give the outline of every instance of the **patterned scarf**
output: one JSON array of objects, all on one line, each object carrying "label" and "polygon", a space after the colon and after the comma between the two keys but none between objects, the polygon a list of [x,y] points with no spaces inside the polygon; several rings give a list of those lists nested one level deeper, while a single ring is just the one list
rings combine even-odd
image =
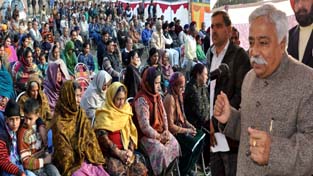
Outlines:
[{"label": "patterned scarf", "polygon": [[69,176],[73,174],[77,169],[81,167],[81,164],[85,161],[93,164],[100,165],[104,164],[105,162],[94,131],[91,127],[90,121],[88,120],[84,111],[80,107],[76,105],[75,92],[73,86],[73,81],[66,81],[61,89],[59,98],[56,107],[55,112],[56,124],[52,127],[53,135],[53,141],[55,149],[54,155],[54,159],[57,167],[62,175]]},{"label": "patterned scarf", "polygon": [[183,95],[179,93],[181,88],[185,83],[185,78],[183,74],[179,72],[176,72],[171,76],[170,81],[168,93],[173,96],[175,101],[176,113],[180,122],[180,123],[185,124],[185,116],[183,106]]}]

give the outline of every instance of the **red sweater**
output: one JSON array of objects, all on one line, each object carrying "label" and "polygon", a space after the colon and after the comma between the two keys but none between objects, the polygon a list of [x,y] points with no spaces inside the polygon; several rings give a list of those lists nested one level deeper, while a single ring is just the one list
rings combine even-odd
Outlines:
[{"label": "red sweater", "polygon": [[19,151],[24,168],[30,170],[37,170],[43,167],[44,165],[44,159],[35,157],[34,154],[41,150],[42,144],[42,140],[39,134],[35,134],[38,133],[33,129],[28,129],[23,126],[23,127],[19,129],[18,134],[18,141]]},{"label": "red sweater", "polygon": [[20,175],[24,172],[21,170],[15,165],[10,161],[10,157],[6,142],[2,140],[0,140],[0,170],[8,173],[14,175]]}]

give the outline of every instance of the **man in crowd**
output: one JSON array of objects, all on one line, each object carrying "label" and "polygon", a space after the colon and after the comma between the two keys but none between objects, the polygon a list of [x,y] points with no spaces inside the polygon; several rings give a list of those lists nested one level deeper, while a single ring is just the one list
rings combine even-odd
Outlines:
[{"label": "man in crowd", "polygon": [[122,64],[126,67],[128,65],[129,61],[129,54],[133,49],[133,41],[131,37],[127,37],[126,42],[126,46],[122,51]]},{"label": "man in crowd", "polygon": [[290,28],[289,32],[288,53],[295,58],[301,62],[311,67],[313,67],[313,1],[311,0],[291,0],[291,4],[293,9],[294,10],[296,19],[299,24],[291,29]]},{"label": "man in crowd", "polygon": [[[232,42],[230,38],[232,31],[231,23],[229,15],[223,11],[216,11],[212,16],[211,30],[212,34],[212,40],[213,44],[209,50],[210,54],[210,61],[209,67],[211,72],[219,68],[222,63],[228,65],[229,68],[228,75],[219,77],[215,80],[210,80],[210,116],[213,117],[213,104],[217,96],[221,91],[225,92],[233,107],[239,110],[241,99],[241,86],[245,75],[250,69],[249,57],[243,48],[239,47]],[[230,150],[227,152],[216,152],[210,154],[212,176],[222,175],[229,176],[233,176],[236,172],[238,148],[239,146],[239,141],[227,138],[227,140]],[[211,118],[210,132],[213,134],[217,132],[221,132],[218,127],[218,123],[215,118]],[[214,137],[212,134],[211,139],[212,139],[211,146],[215,145]]]},{"label": "man in crowd", "polygon": [[246,76],[242,86],[242,98],[240,110],[235,110],[231,105],[226,95],[222,92],[218,96],[214,108],[214,115],[221,125],[227,123],[223,132],[228,136],[234,139],[240,140],[237,171],[237,175],[300,175],[311,176],[313,172],[312,168],[313,158],[312,141],[313,131],[313,70],[290,57],[286,51],[288,28],[288,21],[285,13],[277,9],[272,5],[267,4],[260,7],[253,11],[249,18],[250,28],[249,27],[250,59],[253,70],[249,71]]},{"label": "man in crowd", "polygon": [[238,46],[240,46],[239,31],[234,27],[232,27],[232,29],[231,38],[230,38],[233,43]]},{"label": "man in crowd", "polygon": [[80,52],[81,52],[83,47],[83,43],[78,39],[78,34],[76,30],[72,30],[71,33],[71,41],[74,43],[75,47],[75,52],[76,56],[78,56]]},{"label": "man in crowd", "polygon": [[109,39],[110,37],[108,32],[104,31],[102,31],[102,37],[101,39],[97,41],[97,52],[98,64],[101,69],[102,69],[103,60],[104,56],[105,55],[107,51],[106,47],[106,43]]},{"label": "man in crowd", "polygon": [[145,23],[145,28],[142,32],[141,37],[142,37],[142,41],[145,46],[149,46],[152,35],[152,31],[153,32],[150,27],[150,23],[148,22]]},{"label": "man in crowd", "polygon": [[68,41],[72,40],[71,39],[68,34],[69,32],[69,31],[68,27],[64,27],[63,30],[63,35],[61,35],[59,39],[60,47],[63,51],[64,47],[65,49],[65,45]]},{"label": "man in crowd", "polygon": [[37,21],[33,21],[32,29],[30,31],[31,38],[35,41],[40,42],[42,41],[42,37],[39,31],[38,24],[38,22]]}]

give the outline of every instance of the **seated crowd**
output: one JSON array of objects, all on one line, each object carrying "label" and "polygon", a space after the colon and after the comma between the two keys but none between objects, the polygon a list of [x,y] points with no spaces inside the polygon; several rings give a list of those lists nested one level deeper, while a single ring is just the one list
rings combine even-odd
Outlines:
[{"label": "seated crowd", "polygon": [[[176,170],[183,175],[194,175],[194,169],[205,144],[209,142],[208,137],[204,138],[203,127],[193,120],[193,114],[187,115],[188,109],[197,113],[200,119],[205,119],[209,108],[207,101],[201,102],[202,97],[208,99],[206,92],[190,99],[184,97],[185,87],[187,92],[192,95],[198,94],[198,89],[207,90],[207,76],[202,77],[207,71],[205,58],[197,58],[195,38],[198,34],[193,23],[181,27],[179,19],[169,22],[161,18],[149,17],[145,23],[141,15],[129,17],[130,8],[120,9],[120,4],[107,3],[104,9],[94,3],[90,8],[84,3],[75,3],[73,10],[62,3],[56,3],[51,10],[51,15],[41,21],[35,17],[26,23],[17,19],[6,18],[2,21],[0,35],[0,175],[75,175],[168,175]],[[79,5],[87,7],[79,11]],[[65,20],[67,15],[71,16],[69,21]],[[123,12],[115,14],[116,9]]]}]

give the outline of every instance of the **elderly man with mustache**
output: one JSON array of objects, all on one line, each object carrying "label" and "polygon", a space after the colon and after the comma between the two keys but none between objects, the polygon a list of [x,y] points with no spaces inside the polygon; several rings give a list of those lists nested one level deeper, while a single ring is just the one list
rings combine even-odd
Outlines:
[{"label": "elderly man with mustache", "polygon": [[250,28],[249,29],[249,36],[251,64],[253,69],[247,73],[242,85],[242,96],[240,108],[239,110],[232,108],[226,95],[222,92],[217,98],[214,108],[214,115],[221,125],[227,123],[223,131],[225,135],[235,139],[240,139],[237,170],[237,175],[242,176],[242,175],[269,176],[273,175],[304,176],[311,176],[313,172],[313,148],[313,70],[289,56],[286,51],[288,28],[288,21],[285,13],[277,9],[271,5],[263,5],[253,11],[249,17]]}]

